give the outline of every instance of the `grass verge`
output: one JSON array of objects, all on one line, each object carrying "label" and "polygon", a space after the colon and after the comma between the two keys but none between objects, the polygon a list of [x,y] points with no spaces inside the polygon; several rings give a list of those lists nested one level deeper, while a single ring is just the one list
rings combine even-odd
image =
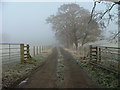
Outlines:
[{"label": "grass verge", "polygon": [[3,72],[2,73],[2,88],[6,88],[13,87],[15,83],[17,83],[24,79],[28,76],[29,76],[29,74],[37,68],[45,61],[47,57],[50,53],[43,53],[34,57],[30,60],[28,60],[28,62],[24,64],[17,64],[13,66],[10,66],[12,67],[8,69]]},{"label": "grass verge", "polygon": [[76,55],[73,53],[69,51],[73,56],[76,61],[74,62],[77,62],[83,69],[88,75],[89,77],[93,79],[93,81],[95,81],[100,87],[101,88],[115,88],[119,89],[118,86],[118,75],[115,74],[102,69],[97,67],[93,67],[95,66],[89,64],[89,60],[87,58],[86,60],[80,59],[81,58],[77,55]]}]

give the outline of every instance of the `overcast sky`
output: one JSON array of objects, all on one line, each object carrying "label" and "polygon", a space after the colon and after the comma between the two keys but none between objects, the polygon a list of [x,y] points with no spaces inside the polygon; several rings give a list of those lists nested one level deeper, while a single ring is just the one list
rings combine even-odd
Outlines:
[{"label": "overcast sky", "polygon": [[[3,34],[4,42],[9,42],[22,43],[26,43],[38,45],[43,44],[51,44],[55,43],[54,32],[53,32],[51,27],[48,23],[47,25],[45,19],[51,15],[54,14],[56,14],[58,7],[61,7],[59,6],[63,4],[66,2],[55,2],[57,3],[51,2],[8,2],[10,3],[6,2],[5,4],[5,2],[1,4],[0,5],[2,5],[2,30]],[[92,2],[80,2],[76,4],[78,4],[82,7],[83,7],[89,10],[90,11],[92,10],[93,4]],[[105,7],[101,5],[98,5],[96,9],[99,10],[104,10]],[[111,30],[117,29],[117,26],[113,25],[112,26],[110,25],[108,29]],[[112,10],[117,12],[117,11],[116,7]]]}]

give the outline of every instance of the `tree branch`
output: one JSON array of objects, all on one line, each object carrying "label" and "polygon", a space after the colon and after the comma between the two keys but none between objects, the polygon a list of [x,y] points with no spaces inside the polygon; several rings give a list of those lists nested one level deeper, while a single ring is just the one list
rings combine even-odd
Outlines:
[{"label": "tree branch", "polygon": [[110,11],[114,6],[115,5],[117,4],[115,2],[109,9],[104,12],[100,18],[102,19],[104,15],[108,12],[110,12]]},{"label": "tree branch", "polygon": [[120,30],[118,33],[117,32],[113,38],[114,39],[120,34]]},{"label": "tree branch", "polygon": [[93,16],[93,12],[94,12],[96,6],[96,2],[94,2],[94,5],[91,13],[91,17],[88,23],[88,25],[91,21]]}]

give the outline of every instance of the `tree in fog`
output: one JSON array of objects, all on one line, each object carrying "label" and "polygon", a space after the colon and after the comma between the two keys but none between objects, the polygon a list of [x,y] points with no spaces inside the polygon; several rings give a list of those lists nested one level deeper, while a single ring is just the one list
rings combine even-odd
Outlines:
[{"label": "tree in fog", "polygon": [[95,19],[92,19],[90,24],[88,24],[88,22],[90,18],[90,12],[87,10],[83,8],[76,4],[63,4],[65,5],[61,5],[59,9],[58,7],[58,11],[56,15],[52,15],[46,19],[47,23],[51,23],[52,25],[53,30],[56,32],[56,36],[60,42],[65,43],[67,43],[67,45],[74,44],[75,44],[77,50],[78,46],[78,43],[81,43],[83,45],[86,43],[95,41],[100,34],[101,31],[99,26]]},{"label": "tree in fog", "polygon": [[93,19],[92,19],[90,24],[88,24],[88,19],[89,21],[90,17],[85,17],[87,18],[83,18],[82,21],[82,22],[79,29],[80,29],[78,32],[78,37],[80,42],[82,46],[87,43],[96,41],[101,38],[102,35],[101,34],[102,31],[98,23],[97,24],[97,20]]}]

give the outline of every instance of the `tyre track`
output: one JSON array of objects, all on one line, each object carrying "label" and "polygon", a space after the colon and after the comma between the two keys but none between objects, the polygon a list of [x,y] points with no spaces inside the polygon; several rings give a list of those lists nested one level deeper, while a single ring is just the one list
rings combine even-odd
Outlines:
[{"label": "tyre track", "polygon": [[51,55],[49,55],[45,63],[39,68],[31,75],[28,78],[26,82],[26,83],[23,84],[18,86],[20,88],[95,88],[99,87],[95,84],[96,83],[92,81],[82,69],[79,65],[74,62],[74,59],[70,53],[66,51],[62,48],[54,48]]},{"label": "tyre track", "polygon": [[58,55],[57,50],[58,49],[54,48],[52,54],[48,56],[47,60],[44,64],[44,65],[37,69],[38,70],[34,73],[29,77],[28,76],[28,81],[22,85],[18,86],[20,88],[56,88],[57,87],[56,82],[56,72],[57,58],[57,53]]},{"label": "tyre track", "polygon": [[74,59],[70,53],[61,48],[62,49],[60,49],[62,54],[64,58],[65,68],[64,79],[65,79],[62,86],[60,87],[63,88],[98,88],[98,87],[95,82],[92,81],[88,76],[82,69],[78,64],[73,61]]}]

